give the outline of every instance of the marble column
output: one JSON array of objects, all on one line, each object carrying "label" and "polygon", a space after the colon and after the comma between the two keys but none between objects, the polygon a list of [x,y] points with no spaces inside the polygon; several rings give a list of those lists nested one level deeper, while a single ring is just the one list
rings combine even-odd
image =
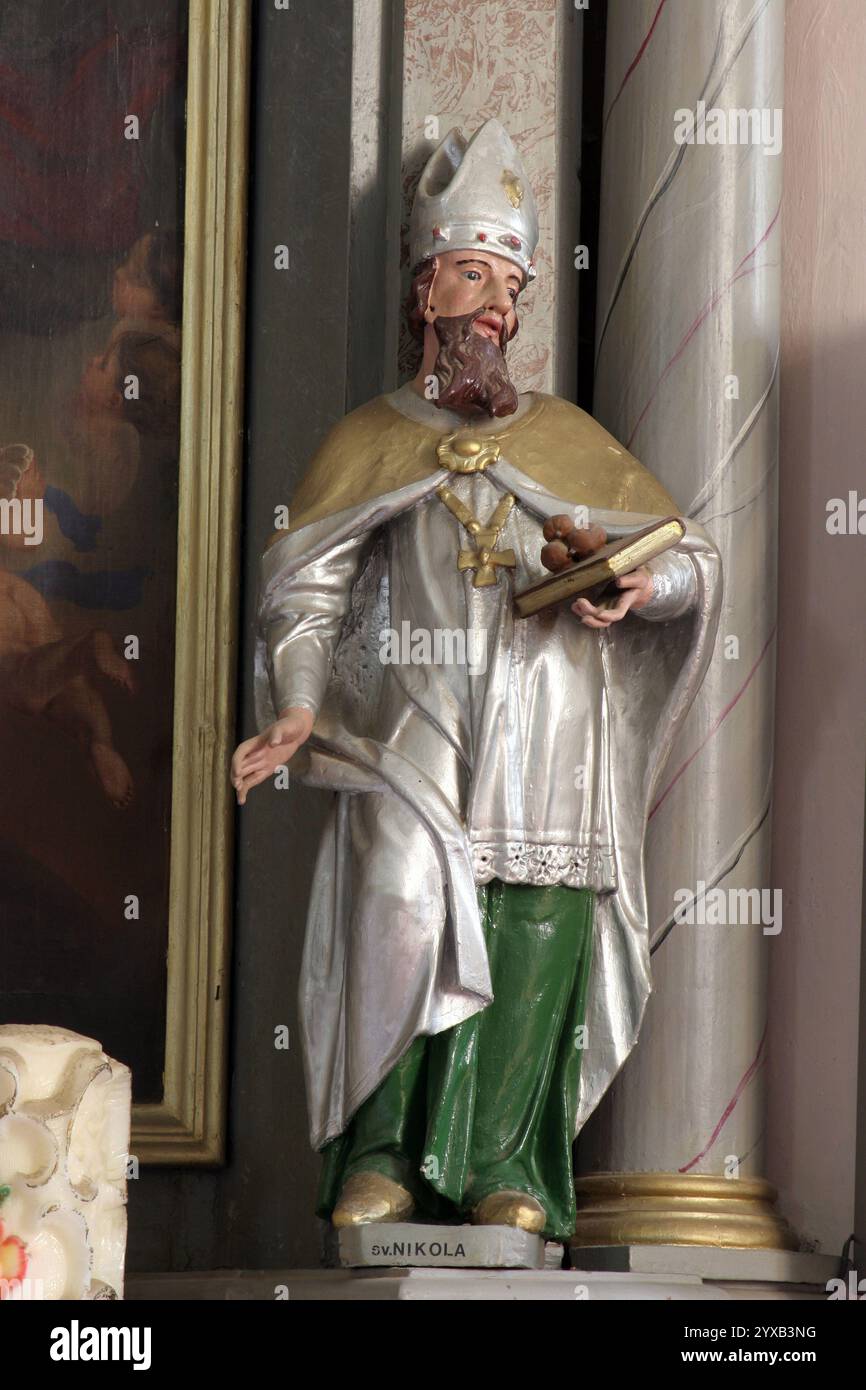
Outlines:
[{"label": "marble column", "polygon": [[[713,663],[655,795],[649,823],[647,858],[654,988],[637,1048],[580,1138],[578,1244],[666,1242],[790,1246],[794,1236],[773,1213],[773,1190],[762,1180],[767,1046],[766,967],[781,924],[779,900],[729,891],[768,889],[775,663],[781,154],[784,5],[778,0],[609,0],[594,415],[662,480],[682,511],[706,527],[723,553],[725,604]],[[675,920],[675,908],[690,906],[695,922]]]}]

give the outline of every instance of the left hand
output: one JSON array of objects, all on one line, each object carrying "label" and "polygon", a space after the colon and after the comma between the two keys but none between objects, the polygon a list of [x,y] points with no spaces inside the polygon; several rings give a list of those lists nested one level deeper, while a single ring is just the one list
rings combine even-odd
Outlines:
[{"label": "left hand", "polygon": [[[548,570],[555,573],[578,560],[586,558],[602,547],[608,539],[604,529],[596,524],[588,528],[575,528],[569,515],[563,514],[548,518],[542,531],[547,544],[541,552],[541,561]],[[615,602],[605,599],[601,605],[594,605],[586,597],[579,597],[570,609],[586,626],[601,629],[621,620],[632,609],[639,609],[647,604],[654,594],[653,574],[644,566],[619,577],[614,583],[622,592]]]},{"label": "left hand", "polygon": [[643,566],[619,577],[614,582],[615,587],[623,591],[613,604],[607,607],[607,601],[601,605],[594,605],[585,597],[580,597],[571,606],[571,610],[588,627],[599,629],[609,627],[612,623],[621,621],[631,609],[641,609],[652,599],[654,590],[653,575],[647,567]]}]

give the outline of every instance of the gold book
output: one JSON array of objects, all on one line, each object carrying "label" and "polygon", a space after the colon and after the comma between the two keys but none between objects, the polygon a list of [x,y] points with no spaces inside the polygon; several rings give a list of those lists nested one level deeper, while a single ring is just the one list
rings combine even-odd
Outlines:
[{"label": "gold book", "polygon": [[607,544],[583,560],[531,585],[513,596],[517,617],[525,618],[568,599],[572,599],[600,586],[606,586],[613,580],[639,567],[674,546],[685,534],[685,525],[680,517],[671,516],[619,540]]}]

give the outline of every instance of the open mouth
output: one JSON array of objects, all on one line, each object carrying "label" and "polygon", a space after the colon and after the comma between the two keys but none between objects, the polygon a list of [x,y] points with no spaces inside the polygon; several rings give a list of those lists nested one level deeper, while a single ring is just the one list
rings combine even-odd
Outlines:
[{"label": "open mouth", "polygon": [[503,321],[498,315],[487,313],[478,316],[472,323],[472,329],[499,344],[503,326]]}]

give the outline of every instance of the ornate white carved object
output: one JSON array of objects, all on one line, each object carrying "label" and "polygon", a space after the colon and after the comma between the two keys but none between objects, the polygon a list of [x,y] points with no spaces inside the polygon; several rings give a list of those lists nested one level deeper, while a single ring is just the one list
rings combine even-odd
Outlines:
[{"label": "ornate white carved object", "polygon": [[126,1234],[126,1184],[131,1108],[131,1074],[128,1067],[108,1057],[97,1041],[60,1028],[24,1024],[0,1026],[0,1298],[19,1299],[74,1300],[122,1297]]}]

